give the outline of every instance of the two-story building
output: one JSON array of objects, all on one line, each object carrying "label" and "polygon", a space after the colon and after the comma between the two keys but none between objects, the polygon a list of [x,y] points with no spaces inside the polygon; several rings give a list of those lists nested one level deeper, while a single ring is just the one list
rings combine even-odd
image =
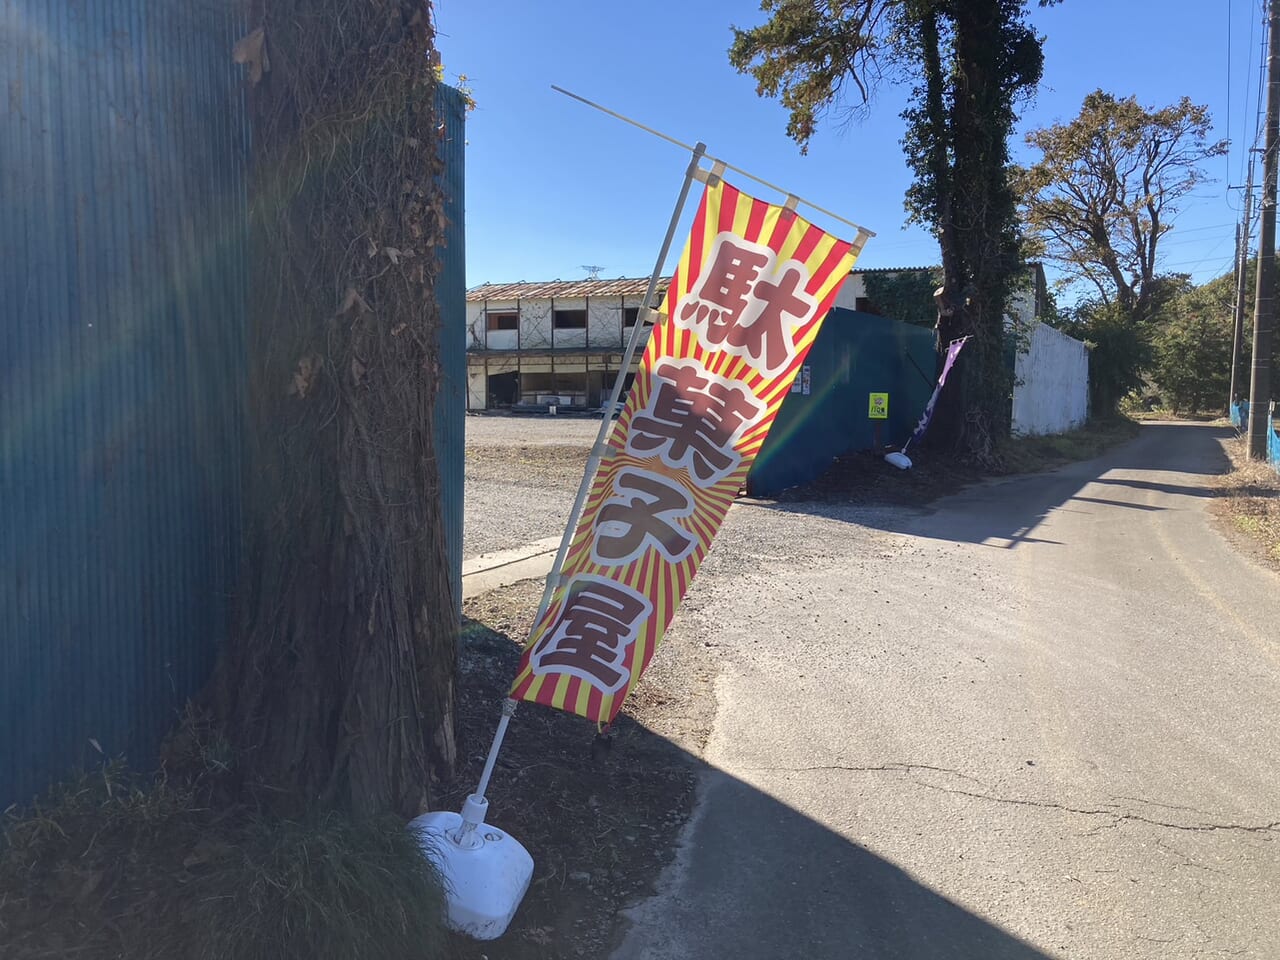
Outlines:
[{"label": "two-story building", "polygon": [[[487,284],[470,289],[467,295],[468,353],[468,409],[543,408],[597,409],[606,401],[620,367],[626,340],[640,320],[649,277],[620,279]],[[648,331],[642,329],[640,345],[630,368],[634,374]],[[670,278],[662,278],[657,295],[659,304]]]},{"label": "two-story building", "polygon": [[[483,284],[467,292],[467,410],[475,411],[493,409],[599,409],[606,400],[621,366],[626,339],[641,320],[643,300],[649,282],[646,278]],[[838,293],[835,306],[931,326],[934,320],[928,280],[937,273],[934,267],[855,269]],[[905,276],[925,279],[924,292],[906,316],[892,316],[904,308],[875,303],[876,281]],[[1015,294],[1011,319],[1027,324],[1042,313],[1045,294],[1043,269],[1033,264],[1027,287]],[[628,373],[634,375],[649,331],[642,329],[640,343]],[[656,288],[659,309],[670,278],[663,277]]]}]

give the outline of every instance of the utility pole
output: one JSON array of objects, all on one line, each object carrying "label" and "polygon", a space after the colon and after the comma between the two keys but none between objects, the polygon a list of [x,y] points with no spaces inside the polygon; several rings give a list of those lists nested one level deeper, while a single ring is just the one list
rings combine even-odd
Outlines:
[{"label": "utility pole", "polygon": [[1268,86],[1264,159],[1264,175],[1258,267],[1257,293],[1255,307],[1249,417],[1248,456],[1252,459],[1265,459],[1267,452],[1267,424],[1271,395],[1270,371],[1273,327],[1275,316],[1275,293],[1276,277],[1275,244],[1277,189],[1277,165],[1280,134],[1280,0],[1270,0],[1268,7]]},{"label": "utility pole", "polygon": [[1243,335],[1248,287],[1246,278],[1249,255],[1252,209],[1252,198],[1254,166],[1252,148],[1248,153],[1248,170],[1242,222],[1237,231],[1237,286],[1234,315],[1234,331],[1232,349],[1228,409],[1244,396],[1247,375],[1243,363]]},{"label": "utility pole", "polygon": [[1235,298],[1233,310],[1234,322],[1231,355],[1228,400],[1228,414],[1237,399],[1238,371],[1243,333],[1243,299],[1244,293],[1246,260],[1243,252],[1242,225],[1237,223],[1235,231]]}]

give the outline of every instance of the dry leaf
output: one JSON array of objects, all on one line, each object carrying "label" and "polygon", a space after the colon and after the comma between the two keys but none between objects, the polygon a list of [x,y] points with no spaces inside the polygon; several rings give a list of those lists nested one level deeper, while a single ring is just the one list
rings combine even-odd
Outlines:
[{"label": "dry leaf", "polygon": [[312,354],[300,359],[288,390],[288,395],[296,395],[301,399],[305,399],[322,367],[324,361],[319,356]]},{"label": "dry leaf", "polygon": [[398,337],[407,327],[407,323],[401,322],[391,329],[391,335]]},{"label": "dry leaf", "polygon": [[249,68],[248,80],[251,86],[259,83],[265,73],[270,71],[270,63],[265,44],[265,36],[263,27],[259,27],[237,41],[233,48],[233,62],[240,64],[247,64]]},{"label": "dry leaf", "polygon": [[358,293],[354,288],[348,287],[345,293],[342,301],[335,312],[335,316],[343,316],[349,313],[353,308],[357,308],[361,314],[372,312],[371,309],[363,298]]},{"label": "dry leaf", "polygon": [[383,251],[388,257],[393,265],[399,265],[400,261],[404,256],[401,250],[396,248],[388,247]]},{"label": "dry leaf", "polygon": [[366,236],[367,251],[367,255],[370,259],[377,255],[378,249],[377,244],[370,238]]},{"label": "dry leaf", "polygon": [[353,357],[351,364],[352,381],[355,386],[359,386],[366,372],[367,368],[357,357]]}]

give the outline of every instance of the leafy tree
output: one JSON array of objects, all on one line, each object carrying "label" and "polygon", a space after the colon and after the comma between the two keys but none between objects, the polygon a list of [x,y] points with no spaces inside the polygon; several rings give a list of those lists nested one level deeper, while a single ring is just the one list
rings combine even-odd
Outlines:
[{"label": "leafy tree", "polygon": [[1223,407],[1229,388],[1233,320],[1230,301],[1223,303],[1208,295],[1203,286],[1175,303],[1156,337],[1154,362],[1151,374],[1166,405],[1176,413],[1184,411],[1194,412]]},{"label": "leafy tree", "polygon": [[1094,416],[1114,413],[1122,398],[1144,385],[1144,372],[1150,365],[1153,355],[1151,331],[1147,325],[1135,324],[1118,305],[1093,299],[1063,311],[1055,325],[1089,345],[1090,408]]},{"label": "leafy tree", "polygon": [[[1229,272],[1198,287],[1185,289],[1158,308],[1153,326],[1154,361],[1149,375],[1166,403],[1175,411],[1213,411],[1223,408],[1229,391],[1231,352],[1237,283],[1235,273]],[[1242,349],[1242,367],[1247,373],[1251,353],[1252,303],[1257,261],[1254,257],[1246,266],[1245,283],[1247,302]],[[1280,359],[1280,345],[1276,345],[1273,364]]]},{"label": "leafy tree", "polygon": [[867,298],[877,311],[886,316],[903,322],[930,327],[936,322],[937,313],[933,294],[943,283],[941,269],[931,269],[926,271],[908,270],[891,273],[874,272],[863,275]]},{"label": "leafy tree", "polygon": [[1227,141],[1209,141],[1211,122],[1207,107],[1192,104],[1188,97],[1164,108],[1142,107],[1133,96],[1122,99],[1097,89],[1085,97],[1080,113],[1074,120],[1029,132],[1026,141],[1040,152],[1040,160],[1019,173],[1018,180],[1026,223],[1043,256],[1063,268],[1070,278],[1091,285],[1102,305],[1116,304],[1128,317],[1140,322],[1152,315],[1159,276],[1160,239],[1171,229],[1182,199],[1205,179],[1202,163],[1227,151]]},{"label": "leafy tree", "polygon": [[[887,77],[907,76],[915,82],[915,105],[903,113],[908,128],[902,145],[916,177],[905,201],[911,219],[932,227],[939,242],[944,275],[936,311],[939,346],[965,334],[974,337],[939,409],[935,437],[944,438],[959,452],[983,461],[992,458],[996,441],[1007,433],[1012,376],[1004,355],[1004,314],[1021,257],[1015,199],[1008,177],[1008,144],[1018,99],[1034,90],[1042,71],[1041,43],[1026,21],[1026,0],[762,0],[767,22],[750,29],[735,28],[729,62],[755,78],[759,95],[778,98],[789,111],[787,131],[804,151],[824,116],[833,108],[865,109],[875,86]],[[851,86],[858,94],[851,104],[847,95]]]}]

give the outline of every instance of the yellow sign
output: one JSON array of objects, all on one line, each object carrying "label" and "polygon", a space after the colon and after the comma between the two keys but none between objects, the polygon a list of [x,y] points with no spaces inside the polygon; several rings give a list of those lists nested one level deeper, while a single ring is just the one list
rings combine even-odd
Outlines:
[{"label": "yellow sign", "polygon": [[878,419],[882,420],[888,418],[889,393],[876,393],[874,392],[869,394],[869,411],[868,415],[870,419]]}]

